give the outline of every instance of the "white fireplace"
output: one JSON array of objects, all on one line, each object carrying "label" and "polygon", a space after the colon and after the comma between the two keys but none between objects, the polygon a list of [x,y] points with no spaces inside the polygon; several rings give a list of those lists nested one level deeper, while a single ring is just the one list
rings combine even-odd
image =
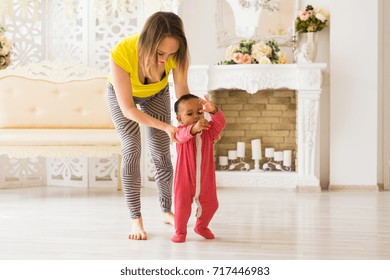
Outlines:
[{"label": "white fireplace", "polygon": [[263,187],[308,187],[319,190],[320,184],[319,137],[320,132],[318,129],[320,93],[321,95],[322,71],[327,64],[311,63],[304,64],[264,65],[255,64],[239,65],[194,65],[190,67],[189,76],[189,85],[192,93],[202,96],[206,93],[222,89],[237,89],[244,90],[250,94],[254,94],[261,90],[278,89],[284,89],[295,90],[297,94],[297,147],[297,171],[268,171],[264,172],[242,171],[217,171],[217,186],[225,187],[234,186]]}]

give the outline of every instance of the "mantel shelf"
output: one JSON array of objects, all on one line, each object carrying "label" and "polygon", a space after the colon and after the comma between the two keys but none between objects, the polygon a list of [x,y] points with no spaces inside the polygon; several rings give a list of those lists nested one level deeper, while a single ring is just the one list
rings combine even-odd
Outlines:
[{"label": "mantel shelf", "polygon": [[194,65],[190,67],[190,87],[192,91],[211,91],[223,89],[241,89],[253,94],[261,90],[272,89],[280,89],[284,88],[294,90],[320,90],[322,82],[322,70],[326,68],[326,64],[322,63],[307,63],[303,64],[279,64],[263,65],[257,64],[223,65]]}]

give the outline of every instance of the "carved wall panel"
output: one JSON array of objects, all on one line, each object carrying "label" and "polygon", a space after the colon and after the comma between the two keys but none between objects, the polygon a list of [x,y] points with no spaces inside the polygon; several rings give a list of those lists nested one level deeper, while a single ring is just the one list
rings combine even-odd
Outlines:
[{"label": "carved wall panel", "polygon": [[63,186],[84,187],[88,187],[88,158],[47,158],[47,185],[52,186]]},{"label": "carved wall panel", "polygon": [[46,177],[45,176],[45,162],[44,158],[27,158],[23,159],[9,158],[3,155],[0,158],[0,187],[25,186],[34,186],[41,185],[45,184]]},{"label": "carved wall panel", "polygon": [[[13,48],[11,68],[37,63],[44,60],[57,60],[73,62],[91,67],[108,73],[108,59],[111,48],[122,38],[139,31],[147,17],[154,12],[161,10],[177,12],[181,0],[165,0],[161,1],[151,0],[93,0],[88,1],[78,0],[39,0],[31,1],[1,0],[0,24],[6,28],[7,37],[13,41]],[[41,158],[32,158],[24,160],[9,159],[0,155],[0,186],[45,184],[47,179],[49,185],[98,186],[116,186],[117,179],[117,158],[94,158],[87,160],[83,158],[48,158],[47,162]],[[149,154],[143,154],[146,170],[144,178],[153,182],[154,178],[154,166]],[[46,179],[46,165],[48,170]]]},{"label": "carved wall panel", "polygon": [[108,158],[90,158],[88,163],[89,167],[89,171],[88,173],[89,177],[88,179],[90,187],[117,187],[118,177],[118,156],[113,156]]}]

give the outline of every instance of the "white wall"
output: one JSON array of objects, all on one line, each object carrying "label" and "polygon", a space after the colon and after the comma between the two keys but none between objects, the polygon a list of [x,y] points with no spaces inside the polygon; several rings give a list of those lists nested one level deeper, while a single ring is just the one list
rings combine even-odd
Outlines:
[{"label": "white wall", "polygon": [[219,48],[217,45],[216,11],[218,1],[202,0],[193,1],[191,0],[182,0],[179,9],[179,14],[183,21],[190,50],[191,60],[192,64],[216,64],[224,58],[224,49]]},{"label": "white wall", "polygon": [[[384,58],[383,73],[382,77],[383,87],[383,102],[382,113],[384,114],[383,121],[384,132],[383,137],[383,143],[384,149],[383,156],[383,181],[385,189],[390,190],[390,110],[387,108],[390,108],[390,81],[388,77],[390,77],[390,54],[388,50],[390,49],[390,18],[387,16],[390,12],[390,1],[386,0],[382,0],[383,4],[382,18],[383,26],[382,32],[383,36],[383,47],[382,51]],[[382,169],[378,169],[380,173]]]},{"label": "white wall", "polygon": [[330,5],[331,9],[330,56],[330,73],[331,77],[330,94],[330,185],[376,185],[378,181],[377,175],[378,163],[377,159],[379,150],[378,143],[378,118],[377,114],[379,86],[378,81],[378,0],[373,1],[357,0],[345,0],[341,1],[331,1]]}]

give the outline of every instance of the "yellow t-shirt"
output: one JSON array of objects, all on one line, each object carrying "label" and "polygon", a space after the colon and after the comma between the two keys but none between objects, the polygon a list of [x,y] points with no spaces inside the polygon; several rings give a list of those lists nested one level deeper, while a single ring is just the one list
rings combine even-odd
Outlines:
[{"label": "yellow t-shirt", "polygon": [[[161,91],[168,83],[168,77],[170,70],[176,67],[175,61],[171,58],[166,61],[165,66],[165,75],[163,79],[158,82],[150,84],[144,84],[139,81],[138,70],[138,58],[137,43],[139,38],[139,34],[135,34],[127,37],[120,41],[111,51],[111,56],[114,61],[123,69],[130,74],[130,79],[132,87],[132,92],[133,96],[143,98],[151,96]],[[108,78],[109,81],[112,85],[112,78],[111,73]]]}]

